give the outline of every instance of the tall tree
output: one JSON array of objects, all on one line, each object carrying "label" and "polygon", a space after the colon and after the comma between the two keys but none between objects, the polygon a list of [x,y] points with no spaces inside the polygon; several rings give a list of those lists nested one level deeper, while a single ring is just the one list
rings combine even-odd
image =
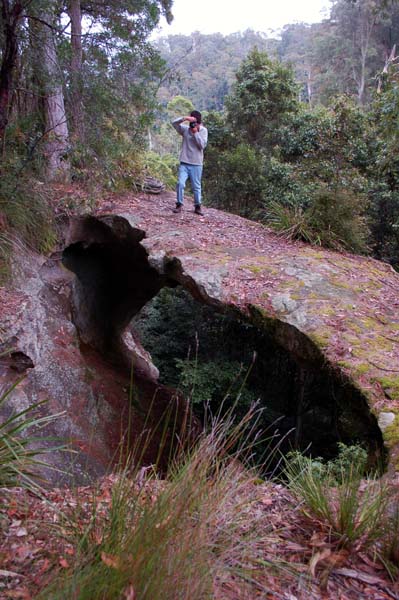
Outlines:
[{"label": "tall tree", "polygon": [[1,21],[3,37],[4,42],[2,52],[2,57],[0,69],[0,142],[4,137],[5,129],[8,122],[8,113],[13,84],[14,74],[18,50],[18,30],[24,10],[24,3],[19,0],[12,2],[12,0],[1,0]]},{"label": "tall tree", "polygon": [[103,49],[110,62],[123,52],[136,51],[138,47],[142,46],[149,34],[157,25],[162,14],[170,24],[173,17],[171,13],[172,0],[129,0],[125,3],[118,0],[110,0],[106,3],[95,0],[67,0],[66,11],[70,19],[71,47],[70,77],[71,91],[70,97],[73,109],[71,113],[71,122],[75,140],[84,141],[85,133],[83,74],[83,53],[82,18],[90,23],[89,34],[85,36],[91,46]]},{"label": "tall tree", "polygon": [[71,101],[73,108],[71,112],[71,128],[75,138],[79,138],[84,142],[85,136],[85,131],[84,108],[82,84],[82,60],[83,56],[82,33],[82,21],[81,4],[80,0],[69,0],[67,9],[70,20],[71,36],[71,61],[70,65],[71,83]]},{"label": "tall tree", "polygon": [[227,100],[228,120],[236,130],[242,133],[246,141],[259,146],[271,141],[272,133],[282,122],[286,114],[297,109],[298,101],[298,87],[295,82],[293,73],[290,67],[277,60],[271,60],[266,53],[260,52],[255,48],[243,62],[236,75],[236,82],[233,86],[231,95]]},{"label": "tall tree", "polygon": [[57,5],[55,0],[47,0],[47,3],[39,3],[34,7],[30,17],[30,25],[32,45],[36,59],[36,66],[35,73],[38,84],[39,92],[43,109],[44,123],[43,137],[44,141],[44,153],[46,161],[46,175],[49,180],[68,178],[70,166],[68,157],[69,143],[69,135],[67,118],[65,110],[62,75],[58,60],[56,42]]}]

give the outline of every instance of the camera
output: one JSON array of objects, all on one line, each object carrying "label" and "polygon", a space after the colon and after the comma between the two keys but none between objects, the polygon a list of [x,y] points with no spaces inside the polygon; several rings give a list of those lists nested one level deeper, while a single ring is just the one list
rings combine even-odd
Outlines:
[{"label": "camera", "polygon": [[196,121],[194,122],[190,122],[189,125],[190,128],[194,128],[197,127],[198,123]]}]

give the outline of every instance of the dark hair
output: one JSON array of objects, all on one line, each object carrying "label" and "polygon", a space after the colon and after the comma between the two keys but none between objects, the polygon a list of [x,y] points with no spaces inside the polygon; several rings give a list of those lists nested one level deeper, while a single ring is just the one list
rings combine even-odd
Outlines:
[{"label": "dark hair", "polygon": [[197,119],[197,123],[201,124],[202,120],[201,121],[202,117],[200,112],[196,110],[194,110],[190,113],[190,117],[191,116]]}]

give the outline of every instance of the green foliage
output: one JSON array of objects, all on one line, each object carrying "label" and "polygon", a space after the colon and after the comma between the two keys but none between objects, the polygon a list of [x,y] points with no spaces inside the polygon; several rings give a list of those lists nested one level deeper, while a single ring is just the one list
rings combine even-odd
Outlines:
[{"label": "green foliage", "polygon": [[177,95],[168,102],[167,107],[168,114],[170,115],[171,120],[172,120],[180,116],[186,116],[190,114],[195,108],[191,100],[180,95]]},{"label": "green foliage", "polygon": [[387,485],[373,478],[368,478],[364,484],[362,480],[366,461],[366,452],[357,446],[347,447],[341,444],[338,458],[334,461],[324,464],[321,459],[308,458],[296,452],[286,457],[285,473],[291,490],[297,498],[305,502],[304,511],[309,517],[321,519],[331,528],[331,532],[340,546],[350,546],[359,542],[364,547],[372,543],[382,535],[384,518],[389,495]]},{"label": "green foliage", "polygon": [[174,156],[169,154],[160,155],[149,151],[144,154],[144,165],[145,173],[160,180],[170,189],[174,188],[176,184],[176,178],[178,162]]},{"label": "green foliage", "polygon": [[[263,205],[267,213],[271,212],[273,207],[277,208],[277,206],[292,208],[301,211],[309,205],[311,197],[318,188],[318,183],[315,179],[302,177],[297,165],[287,161],[283,161],[281,157],[277,157],[273,155],[264,160],[263,174],[265,182],[265,187],[263,193],[264,200]],[[261,207],[258,214],[254,214],[255,217],[262,218],[263,212]]]},{"label": "green foliage", "polygon": [[319,239],[314,231],[309,224],[304,210],[299,206],[285,206],[276,201],[269,202],[267,209],[264,213],[264,222],[268,224],[282,235],[288,239],[296,239],[313,244],[319,243]]},{"label": "green foliage", "polygon": [[370,182],[370,196],[371,200],[369,211],[371,228],[373,236],[373,250],[377,258],[388,261],[397,267],[399,263],[398,259],[399,251],[399,165],[398,152],[399,130],[397,120],[397,112],[399,108],[399,71],[397,65],[393,64],[381,77],[381,93],[376,95],[371,111],[371,116],[375,119],[376,127],[375,160],[371,166],[369,174]]},{"label": "green foliage", "polygon": [[187,398],[190,398],[191,402],[202,407],[209,403],[212,406],[219,406],[222,400],[227,404],[234,402],[239,398],[239,413],[249,409],[256,399],[253,392],[245,388],[245,384],[246,374],[242,365],[237,361],[224,361],[200,362],[197,360],[181,360],[177,359],[176,364],[181,374],[180,381],[180,388]]},{"label": "green foliage", "polygon": [[393,581],[397,580],[399,573],[399,506],[397,493],[392,495],[392,496],[387,518],[385,523],[384,534],[382,541],[381,548],[382,561]]},{"label": "green foliage", "polygon": [[321,188],[312,198],[308,207],[304,210],[299,206],[284,206],[276,202],[270,203],[264,213],[264,220],[288,239],[298,239],[313,244],[340,250],[348,250],[358,253],[365,253],[368,248],[369,231],[366,223],[364,199],[354,194],[349,190],[331,190]]},{"label": "green foliage", "polygon": [[162,72],[162,66],[149,48],[142,46],[127,53],[116,53],[111,64],[106,51],[100,47],[89,48],[84,67],[86,77],[82,93],[86,111],[85,130],[80,139],[73,139],[72,152],[72,177],[78,181],[94,180],[108,188],[117,189],[132,188],[142,177],[144,171],[143,156],[147,143],[148,128],[154,119],[156,78]]},{"label": "green foliage", "polygon": [[295,166],[295,177],[300,182],[308,184],[312,181],[326,185],[330,187],[351,186],[354,191],[363,192],[367,189],[365,177],[368,164],[372,161],[373,155],[371,146],[374,133],[367,116],[350,98],[342,96],[335,99],[328,108],[320,108],[312,110],[303,107],[301,111],[294,115],[279,132],[279,144],[280,160],[284,160]]},{"label": "green foliage", "polygon": [[245,216],[251,216],[261,205],[265,180],[263,173],[262,158],[254,148],[247,144],[242,143],[230,150],[220,152],[210,149],[207,154],[207,163],[204,175],[204,194],[208,203],[212,206]]},{"label": "green foliage", "polygon": [[47,253],[53,248],[56,238],[53,215],[49,205],[49,201],[42,184],[38,181],[18,163],[8,163],[0,166],[0,215],[5,221],[6,226],[0,237],[0,276],[7,277],[14,242],[18,240],[40,252]]},{"label": "green foliage", "polygon": [[355,445],[349,446],[338,441],[338,455],[334,460],[329,461],[329,465],[331,476],[336,480],[338,484],[342,484],[346,477],[353,472],[357,472],[360,477],[363,476],[366,471],[368,458],[366,449],[359,445]]},{"label": "green foliage", "polygon": [[131,141],[124,131],[119,128],[115,123],[108,121],[101,132],[101,144],[96,139],[91,146],[76,144],[72,159],[72,167],[73,179],[78,182],[94,181],[98,184],[113,190],[133,189],[142,178],[144,168],[142,156],[138,149]]},{"label": "green foliage", "polygon": [[230,127],[246,141],[257,146],[271,144],[275,139],[274,130],[283,123],[288,114],[296,111],[298,107],[297,96],[297,89],[292,70],[280,61],[270,59],[266,53],[260,52],[255,48],[242,63],[236,75],[236,82],[230,95],[226,100],[227,114],[227,121]]},{"label": "green foliage", "polygon": [[361,446],[357,444],[349,446],[341,442],[337,443],[338,452],[337,456],[333,459],[326,462],[320,457],[313,458],[304,457],[302,453],[295,451],[288,453],[287,458],[289,465],[296,469],[305,464],[311,473],[311,477],[322,481],[327,478],[332,485],[342,485],[348,477],[355,473],[361,478],[366,472],[368,458],[367,451]]},{"label": "green foliage", "polygon": [[334,191],[322,190],[316,194],[307,212],[307,219],[310,226],[318,237],[321,245],[337,249],[344,249],[363,254],[367,250],[368,230],[365,218],[365,199],[349,190],[339,189]]},{"label": "green foliage", "polygon": [[263,33],[248,30],[242,33],[236,33],[225,36],[219,33],[205,35],[197,31],[188,36],[180,35],[170,35],[154,40],[153,44],[166,62],[168,77],[164,78],[160,87],[158,97],[162,105],[167,105],[170,99],[176,96],[182,96],[190,99],[194,106],[202,112],[209,111],[219,111],[223,109],[226,95],[230,92],[231,86],[235,79],[235,74],[242,61],[255,46],[261,50],[273,53],[278,45],[277,40],[266,37]]},{"label": "green foliage", "polygon": [[[38,467],[46,466],[41,457],[47,453],[51,453],[60,448],[42,446],[44,438],[38,436],[38,430],[62,415],[60,414],[43,417],[37,416],[37,410],[44,402],[40,402],[25,409],[13,413],[7,418],[0,422],[0,487],[20,486],[37,487],[38,475]],[[0,408],[4,411],[8,400],[20,382],[17,383],[0,395]],[[33,429],[34,435],[29,435]]]},{"label": "green foliage", "polygon": [[[269,383],[266,392],[264,371],[255,359],[256,348],[266,343],[255,328],[240,322],[228,315],[218,314],[210,307],[201,305],[193,300],[188,293],[180,289],[173,290],[163,289],[153,301],[146,306],[134,322],[134,332],[138,334],[143,345],[150,353],[155,364],[159,369],[161,383],[181,389],[193,403],[195,412],[202,420],[208,409],[214,414],[226,414],[234,405],[234,418],[239,419],[262,398],[266,401],[258,417],[259,430],[265,431],[279,414],[277,409],[272,407],[280,401],[279,391],[271,389],[273,384]],[[257,458],[262,461],[264,449],[270,450],[270,444],[263,438],[257,453]],[[278,397],[273,402],[267,395],[267,391]],[[264,360],[274,361],[274,355],[268,356]],[[281,359],[275,358],[277,365],[281,365]]]},{"label": "green foliage", "polygon": [[[399,264],[399,181],[392,170],[386,177],[382,177],[380,181],[375,181],[370,191],[370,203],[369,207],[370,227],[372,234],[371,243],[374,256],[379,259],[389,262],[398,270]],[[399,163],[397,173],[399,174]]]}]

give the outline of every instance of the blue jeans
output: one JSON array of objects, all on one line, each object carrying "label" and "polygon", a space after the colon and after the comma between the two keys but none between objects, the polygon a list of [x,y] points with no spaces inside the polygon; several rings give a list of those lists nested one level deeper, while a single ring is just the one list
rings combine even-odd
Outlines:
[{"label": "blue jeans", "polygon": [[180,163],[178,174],[178,182],[176,187],[177,197],[177,204],[183,204],[184,198],[184,191],[187,180],[189,177],[194,197],[194,204],[197,206],[201,205],[201,180],[203,167],[200,165],[194,165],[186,163]]}]

